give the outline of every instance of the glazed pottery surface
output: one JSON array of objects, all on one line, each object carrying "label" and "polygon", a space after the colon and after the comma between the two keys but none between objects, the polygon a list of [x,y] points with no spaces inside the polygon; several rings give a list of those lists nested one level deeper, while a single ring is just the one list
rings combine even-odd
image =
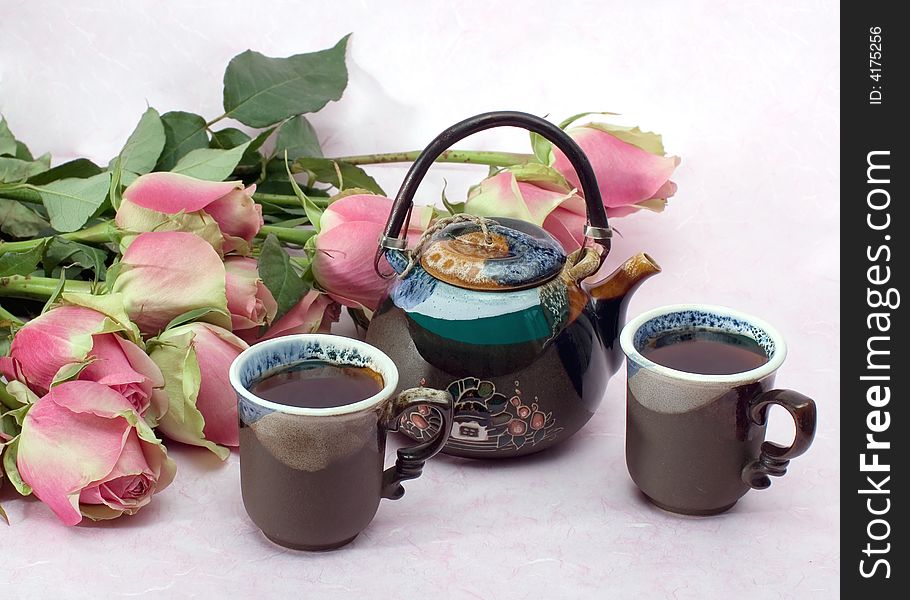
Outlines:
[{"label": "glazed pottery surface", "polygon": [[[606,354],[595,329],[590,310],[580,314],[551,341],[532,340],[484,345],[446,338],[428,331],[390,299],[379,310],[370,324],[367,339],[381,345],[400,367],[403,374],[400,386],[420,385],[449,390],[455,400],[455,420],[444,452],[460,456],[483,458],[522,455],[540,451],[573,434],[589,420],[599,404],[609,376]],[[415,409],[403,416],[401,431],[415,439],[422,440],[435,434],[438,424]]]},{"label": "glazed pottery surface", "polygon": [[[626,462],[632,480],[653,503],[669,511],[694,515],[716,514],[729,509],[750,489],[764,489],[770,485],[769,476],[784,475],[789,460],[803,453],[810,446],[815,430],[815,403],[795,391],[774,389],[775,372],[784,362],[786,347],[781,335],[764,321],[727,308],[702,305],[678,305],[656,309],[633,319],[622,332],[622,348],[627,356],[628,389],[627,398]],[[668,332],[697,330],[733,333],[753,339],[763,350],[769,360],[757,368],[740,373],[708,375],[678,371],[650,361],[641,352],[648,341]],[[768,406],[780,404],[794,417],[797,433],[793,444],[787,447],[765,441]]]},{"label": "glazed pottery surface", "polygon": [[[623,357],[616,343],[628,300],[641,281],[661,270],[646,254],[633,257],[607,278],[590,286],[586,280],[596,273],[610,251],[612,234],[593,170],[581,149],[565,132],[545,120],[524,113],[504,112],[478,115],[449,128],[433,140],[413,164],[397,196],[378,249],[375,266],[378,273],[391,279],[388,294],[371,319],[366,340],[387,352],[403,370],[402,385],[426,385],[450,391],[455,401],[455,420],[445,453],[478,458],[514,457],[541,451],[577,432],[590,419],[602,399],[609,376],[617,370]],[[586,205],[588,222],[583,247],[568,255],[559,243],[539,225],[506,216],[485,219],[460,213],[437,221],[409,252],[406,240],[398,237],[410,212],[418,183],[436,158],[451,144],[472,133],[501,125],[522,127],[542,135],[565,153],[579,176]],[[436,434],[440,425],[415,408],[403,416],[402,430],[418,441]]]},{"label": "glazed pottery surface", "polygon": [[[424,444],[400,450],[396,466],[383,470],[387,431],[397,429],[401,413],[418,405],[444,427],[451,423],[452,401],[448,392],[423,388],[410,389],[396,395],[398,372],[390,358],[366,343],[337,336],[310,334],[282,337],[255,345],[245,351],[233,362],[229,377],[238,397],[242,499],[249,516],[268,539],[282,546],[306,550],[327,550],[350,543],[372,520],[382,498],[399,499],[405,492],[400,482],[420,476],[425,461],[437,453],[444,443],[444,435],[428,436]],[[256,381],[304,360],[322,360],[340,365],[369,368],[383,377],[384,387],[378,394],[353,403],[325,408],[306,408],[273,403],[253,395],[249,390]]]}]

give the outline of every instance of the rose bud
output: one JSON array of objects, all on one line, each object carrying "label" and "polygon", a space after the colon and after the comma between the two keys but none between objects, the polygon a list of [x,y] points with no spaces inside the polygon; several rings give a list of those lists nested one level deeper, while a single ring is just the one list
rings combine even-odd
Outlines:
[{"label": "rose bud", "polygon": [[[312,262],[313,273],[321,288],[327,291],[332,298],[345,306],[375,310],[389,284],[374,272],[374,257],[377,249],[376,245],[391,210],[392,200],[379,195],[359,194],[344,197],[330,204],[320,219],[320,230],[315,239],[316,253]],[[407,236],[413,242],[429,225],[434,209],[429,206],[415,207],[412,212]],[[381,266],[386,272],[391,269],[383,258]]]},{"label": "rose bud", "polygon": [[566,181],[559,173],[542,165],[525,165],[504,170],[485,179],[471,189],[465,205],[466,212],[480,216],[498,216],[522,219],[541,226],[558,240],[568,253],[580,247],[583,240],[586,221],[586,209],[584,200]]},{"label": "rose bud", "polygon": [[219,253],[249,254],[252,240],[263,225],[262,208],[251,199],[256,185],[244,188],[242,182],[209,182],[171,172],[153,172],[139,177],[123,191],[123,198],[115,219],[117,225],[126,235],[124,246],[132,242],[131,234],[149,231],[183,231],[195,233],[212,244]]},{"label": "rose bud", "polygon": [[259,277],[257,262],[253,258],[239,257],[229,257],[225,259],[227,309],[231,315],[232,330],[239,335],[239,331],[248,330],[258,331],[260,326],[271,324],[277,312],[277,303],[271,293]]},{"label": "rose bud", "polygon": [[332,324],[338,321],[340,314],[340,305],[327,295],[315,290],[311,290],[303,296],[299,302],[284,315],[269,327],[265,334],[257,337],[258,330],[250,329],[235,333],[249,344],[251,344],[281,336],[304,333],[329,333]]},{"label": "rose bud", "polygon": [[[616,217],[624,216],[641,208],[658,211],[664,208],[667,199],[676,192],[676,184],[669,180],[680,161],[678,156],[665,156],[661,135],[649,132],[643,132],[637,127],[626,127],[602,123],[592,123],[584,126],[568,129],[567,133],[574,139],[586,154],[596,175],[602,198],[609,216]],[[567,179],[570,185],[582,193],[577,175],[565,155],[557,148],[553,146],[550,164]]]},{"label": "rose bud", "polygon": [[[140,347],[118,334],[123,328],[105,314],[82,306],[64,305],[55,308],[27,322],[12,339],[9,360],[16,366],[2,370],[9,380],[17,379],[22,380],[38,393],[46,393],[53,383],[72,378],[97,382],[110,387],[122,395],[140,415],[145,415],[150,405],[153,389],[162,387],[164,382],[161,372]],[[162,406],[153,411],[152,420]]]},{"label": "rose bud", "polygon": [[194,322],[169,329],[153,340],[149,340],[150,356],[162,371],[165,381],[164,389],[155,393],[164,395],[168,406],[158,425],[159,430],[170,439],[207,448],[223,459],[227,457],[229,451],[220,446],[237,446],[239,442],[237,400],[228,378],[230,364],[239,353],[248,347],[245,342],[227,330],[206,323]]},{"label": "rose bud", "polygon": [[200,319],[230,328],[230,318],[227,308],[225,269],[221,259],[209,244],[193,234],[184,232],[150,232],[138,235],[123,255],[112,287],[113,293],[121,293],[127,313],[143,334],[154,335],[161,331],[176,317],[193,310],[208,308],[212,310],[199,316]]},{"label": "rose bud", "polygon": [[134,514],[149,502],[152,495],[164,489],[173,479],[176,468],[154,433],[124,397],[109,387],[91,381],[70,381],[55,386],[27,411],[17,443],[17,467],[22,479],[42,502],[48,505],[65,525],[76,525],[84,516],[94,520],[114,518],[123,514]]}]

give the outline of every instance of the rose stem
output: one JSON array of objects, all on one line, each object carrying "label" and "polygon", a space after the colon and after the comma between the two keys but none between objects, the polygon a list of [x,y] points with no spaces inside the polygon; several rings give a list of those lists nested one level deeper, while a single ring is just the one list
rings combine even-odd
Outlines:
[{"label": "rose stem", "polygon": [[[13,275],[0,278],[0,296],[5,296],[37,300],[43,300],[51,297],[59,284],[59,280],[54,278]],[[93,289],[93,283],[85,281],[73,280],[67,280],[64,285],[64,291],[91,293]]]},{"label": "rose stem", "polygon": [[256,237],[265,238],[269,234],[273,234],[281,241],[294,244],[300,246],[304,246],[309,239],[316,235],[315,231],[311,229],[285,228],[274,225],[264,225],[260,230]]},{"label": "rose stem", "polygon": [[[437,162],[452,163],[478,164],[501,167],[505,167],[533,162],[536,158],[531,154],[490,151],[446,150],[436,160]],[[356,165],[408,162],[414,162],[422,151],[401,152],[369,154],[336,157],[329,160]]]}]

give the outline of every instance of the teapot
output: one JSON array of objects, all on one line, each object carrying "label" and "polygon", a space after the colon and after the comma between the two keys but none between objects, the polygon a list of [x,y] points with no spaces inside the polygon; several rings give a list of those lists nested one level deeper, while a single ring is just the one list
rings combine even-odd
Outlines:
[{"label": "teapot", "polygon": [[[377,273],[390,280],[388,292],[369,323],[365,339],[392,357],[401,374],[399,387],[427,386],[450,391],[455,401],[454,423],[444,452],[461,457],[484,458],[512,457],[538,452],[569,438],[589,421],[603,398],[609,378],[618,370],[624,358],[618,340],[630,296],[643,281],[661,269],[646,253],[633,256],[604,279],[589,284],[610,251],[612,234],[593,170],[583,151],[563,130],[543,119],[522,112],[498,111],[473,116],[445,130],[430,143],[411,166],[393,204],[374,262]],[[578,174],[588,213],[584,246],[568,255],[557,240],[536,224],[505,217],[483,218],[460,214],[441,220],[425,232],[415,248],[407,250],[407,239],[399,237],[410,214],[416,189],[433,162],[451,145],[472,133],[499,126],[526,128],[546,138],[565,153]],[[398,429],[416,440],[431,440],[443,419],[429,406],[418,406],[402,416]]]}]

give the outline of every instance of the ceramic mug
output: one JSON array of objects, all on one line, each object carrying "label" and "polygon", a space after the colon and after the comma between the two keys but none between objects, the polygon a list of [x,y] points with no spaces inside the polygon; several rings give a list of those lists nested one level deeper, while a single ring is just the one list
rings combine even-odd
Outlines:
[{"label": "ceramic mug", "polygon": [[[813,440],[816,423],[816,406],[812,400],[793,390],[774,389],[775,374],[784,361],[787,352],[785,342],[777,330],[762,320],[728,308],[706,305],[673,305],[655,309],[638,316],[625,326],[621,335],[621,346],[628,360],[626,462],[631,477],[644,494],[657,506],[672,512],[695,515],[711,515],[729,510],[749,489],[766,489],[770,484],[770,477],[785,475],[788,462],[806,451]],[[644,356],[642,350],[650,340],[667,333],[694,330],[724,332],[752,338],[769,358],[764,364],[744,372],[720,375],[710,375],[681,371],[657,364]],[[796,436],[790,447],[765,441],[768,407],[775,404],[784,407],[796,422]]]},{"label": "ceramic mug", "polygon": [[[413,388],[396,395],[398,369],[386,354],[364,342],[334,335],[305,334],[282,337],[256,344],[241,353],[230,366],[230,381],[238,396],[240,428],[240,461],[243,504],[252,520],[272,542],[295,549],[327,550],[348,544],[371,522],[382,498],[397,499],[404,495],[402,481],[419,477],[425,462],[443,448],[452,424],[453,403],[450,393],[427,388]],[[383,388],[377,394],[353,403],[327,408],[305,408],[278,404],[258,397],[249,390],[257,382],[289,366],[309,359],[371,369],[382,376]],[[434,420],[438,433],[424,443],[398,450],[397,462],[392,468],[384,469],[386,433],[397,430],[401,414],[419,404],[426,420]]]}]

